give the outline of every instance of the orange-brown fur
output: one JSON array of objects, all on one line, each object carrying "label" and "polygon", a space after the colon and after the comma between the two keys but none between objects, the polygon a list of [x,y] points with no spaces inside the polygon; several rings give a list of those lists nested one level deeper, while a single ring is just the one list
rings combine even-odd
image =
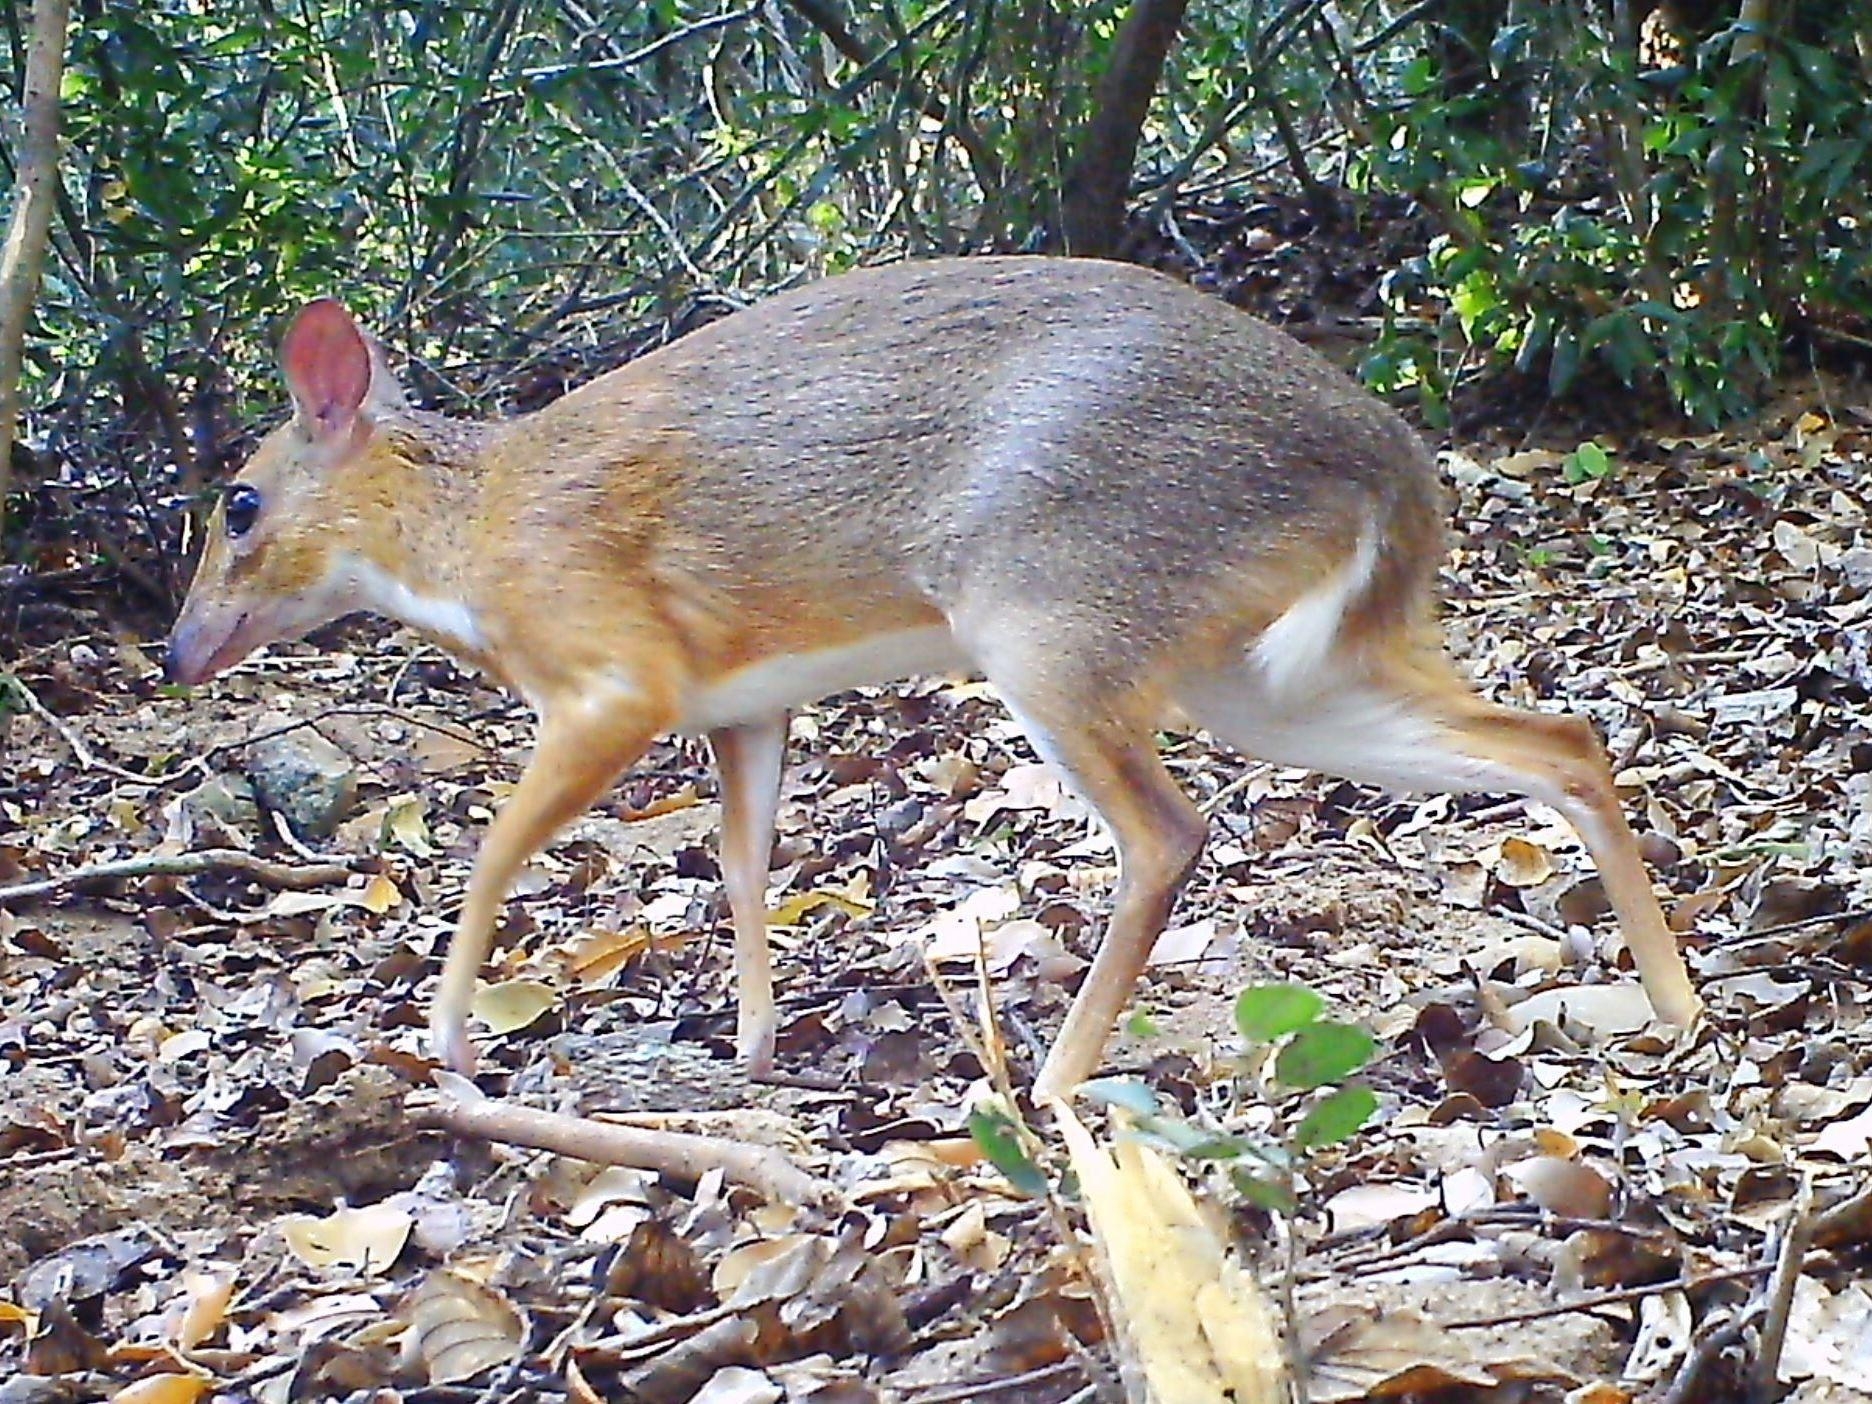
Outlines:
[{"label": "orange-brown fur", "polygon": [[1389,784],[1516,789],[1560,806],[1591,846],[1654,1004],[1680,1023],[1698,1008],[1594,740],[1583,724],[1502,709],[1473,696],[1444,662],[1431,619],[1442,512],[1428,454],[1396,416],[1281,334],[1153,274],[1087,260],[981,259],[906,265],[834,279],[765,303],[587,385],[536,414],[481,428],[414,411],[342,308],[316,303],[295,324],[281,352],[296,410],[239,476],[257,523],[237,534],[222,511],[170,648],[174,675],[198,681],[262,644],[363,606],[394,614],[522,692],[542,713],[538,752],[484,842],[434,1009],[443,1056],[466,1066],[465,1013],[501,902],[519,866],[667,729],[706,730],[724,780],[724,857],[742,986],[740,1048],[754,1071],[771,1066],[774,1018],[762,902],[787,708],[826,690],[930,667],[975,666],[998,687],[1042,754],[1059,766],[1114,830],[1122,868],[1112,924],[1041,1079],[1057,1092],[1089,1073],[1202,844],[1203,822],[1156,757],[1152,728],[1179,708],[1244,748]]}]

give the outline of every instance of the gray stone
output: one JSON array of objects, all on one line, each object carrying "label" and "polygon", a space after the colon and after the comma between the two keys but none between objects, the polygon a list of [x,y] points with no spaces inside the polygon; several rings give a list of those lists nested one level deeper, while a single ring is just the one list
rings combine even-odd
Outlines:
[{"label": "gray stone", "polygon": [[285,818],[295,834],[307,838],[326,838],[355,811],[357,802],[357,768],[349,755],[310,729],[300,729],[257,742],[248,752],[246,769],[261,802]]}]

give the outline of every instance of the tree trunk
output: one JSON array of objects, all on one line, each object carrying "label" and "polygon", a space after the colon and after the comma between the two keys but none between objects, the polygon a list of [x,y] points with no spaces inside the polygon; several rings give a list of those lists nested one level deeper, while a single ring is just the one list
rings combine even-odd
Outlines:
[{"label": "tree trunk", "polygon": [[0,540],[4,534],[6,500],[11,487],[11,459],[18,418],[24,340],[32,306],[37,293],[57,187],[59,163],[59,98],[69,14],[69,0],[35,0],[26,66],[22,108],[23,131],[18,160],[14,204],[4,247],[0,252]]},{"label": "tree trunk", "polygon": [[1101,257],[1117,253],[1123,232],[1124,211],[1142,128],[1189,0],[1136,0],[1113,41],[1109,63],[1098,84],[1093,111],[1078,152],[1066,174],[1062,194],[1062,233],[1068,254]]}]

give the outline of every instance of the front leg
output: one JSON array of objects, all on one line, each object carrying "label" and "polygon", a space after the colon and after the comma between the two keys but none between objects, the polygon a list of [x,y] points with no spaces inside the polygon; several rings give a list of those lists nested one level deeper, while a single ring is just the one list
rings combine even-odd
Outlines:
[{"label": "front leg", "polygon": [[435,1052],[449,1068],[465,1074],[473,1070],[474,1055],[465,1026],[481,967],[487,958],[499,912],[515,876],[560,827],[583,813],[670,723],[669,711],[634,693],[613,689],[585,695],[544,709],[537,746],[520,780],[483,839],[431,1012],[430,1031]]},{"label": "front leg", "polygon": [[723,805],[721,844],[722,866],[735,935],[737,1000],[737,1051],[750,1078],[763,1079],[772,1075],[778,1017],[773,994],[765,903],[788,724],[784,714],[766,721],[711,731],[708,736],[721,782]]}]

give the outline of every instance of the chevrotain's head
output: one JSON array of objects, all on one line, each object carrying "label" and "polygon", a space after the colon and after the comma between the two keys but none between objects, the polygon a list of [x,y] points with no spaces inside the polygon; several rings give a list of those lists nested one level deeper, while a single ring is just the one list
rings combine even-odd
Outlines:
[{"label": "chevrotain's head", "polygon": [[336,301],[320,300],[302,309],[281,344],[280,361],[294,409],[292,417],[266,437],[213,510],[199,567],[168,644],[164,670],[171,681],[195,685],[225,670],[262,645],[301,634],[359,608],[359,570],[395,539],[402,456],[386,427],[406,409],[401,390],[350,313]]}]

